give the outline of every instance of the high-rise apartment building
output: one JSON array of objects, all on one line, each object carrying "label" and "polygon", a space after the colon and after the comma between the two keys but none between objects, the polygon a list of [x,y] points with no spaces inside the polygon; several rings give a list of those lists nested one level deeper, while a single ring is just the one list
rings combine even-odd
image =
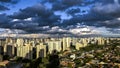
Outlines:
[{"label": "high-rise apartment building", "polygon": [[49,41],[48,44],[48,52],[51,53],[52,53],[53,50],[57,50],[59,53],[61,50],[61,41]]},{"label": "high-rise apartment building", "polygon": [[43,45],[43,43],[39,43],[39,45],[36,45],[36,56],[37,58],[42,57],[46,57],[46,45]]},{"label": "high-rise apartment building", "polygon": [[17,46],[23,46],[24,42],[25,41],[21,38],[18,38],[16,42]]},{"label": "high-rise apartment building", "polygon": [[19,46],[15,47],[17,48],[17,56],[20,57],[27,58],[28,59],[32,59],[33,55],[32,57],[33,53],[33,47],[29,44],[24,44],[23,46]]},{"label": "high-rise apartment building", "polygon": [[6,44],[6,40],[4,39],[0,39],[0,46],[4,46]]},{"label": "high-rise apartment building", "polygon": [[97,37],[98,45],[104,45],[105,43],[105,39],[101,37],[99,37],[98,39]]},{"label": "high-rise apartment building", "polygon": [[79,42],[77,42],[75,46],[75,47],[78,51],[81,47],[85,47],[84,44],[83,44]]},{"label": "high-rise apartment building", "polygon": [[86,38],[81,38],[81,41],[84,46],[84,47],[88,45],[89,40]]},{"label": "high-rise apartment building", "polygon": [[65,38],[63,38],[62,43],[62,49],[63,51],[67,49],[68,48],[70,48],[71,42],[71,38],[69,37]]},{"label": "high-rise apartment building", "polygon": [[6,46],[5,49],[5,55],[7,55],[11,57],[14,57],[15,53],[15,49],[14,45],[10,44],[12,45],[4,45]]}]

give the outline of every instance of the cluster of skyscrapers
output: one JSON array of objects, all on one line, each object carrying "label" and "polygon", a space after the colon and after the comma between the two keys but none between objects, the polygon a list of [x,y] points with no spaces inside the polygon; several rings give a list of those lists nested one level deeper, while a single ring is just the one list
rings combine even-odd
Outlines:
[{"label": "cluster of skyscrapers", "polygon": [[57,50],[58,52],[68,50],[70,50],[71,46],[75,47],[76,50],[78,50],[82,47],[88,46],[90,44],[102,45],[109,44],[109,41],[113,39],[120,39],[118,38],[108,38],[98,37],[82,38],[69,37],[57,38],[13,38],[7,37],[9,38],[1,38],[0,41],[0,54],[5,55],[9,55],[11,57],[16,57],[14,56],[21,57],[29,59],[32,59],[40,57],[46,57],[47,54],[51,54],[53,50]]}]

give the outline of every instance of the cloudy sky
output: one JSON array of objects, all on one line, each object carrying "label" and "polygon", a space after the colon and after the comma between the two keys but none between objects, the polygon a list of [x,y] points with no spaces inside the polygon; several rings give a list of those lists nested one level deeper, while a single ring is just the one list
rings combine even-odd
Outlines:
[{"label": "cloudy sky", "polygon": [[62,35],[86,35],[90,34],[107,35],[120,35],[120,0],[0,0],[0,34],[26,34],[24,33],[29,34],[46,34],[55,35],[53,34]]}]

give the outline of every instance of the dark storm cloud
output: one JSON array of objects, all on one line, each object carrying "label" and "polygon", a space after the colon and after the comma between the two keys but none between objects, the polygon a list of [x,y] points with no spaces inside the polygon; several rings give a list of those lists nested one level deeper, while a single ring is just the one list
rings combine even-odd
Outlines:
[{"label": "dark storm cloud", "polygon": [[[88,20],[88,22],[84,22],[88,25],[89,22],[91,25],[90,20],[92,21],[93,21],[91,26],[100,26],[98,27],[105,26],[107,28],[114,28],[112,29],[116,28],[120,28],[119,25],[120,27],[120,20],[118,20],[116,19],[120,17],[120,5],[118,1],[120,0],[111,0],[109,1],[105,0],[101,0],[101,2],[99,3],[95,3],[93,7],[92,7],[90,11],[91,13],[88,14],[89,16],[87,16],[84,18]],[[95,17],[94,15],[90,15],[92,13],[95,14]],[[89,20],[87,19],[88,17],[89,19]],[[92,16],[94,17],[91,17]]]},{"label": "dark storm cloud", "polygon": [[10,20],[10,18],[5,14],[0,14],[0,23],[4,23],[5,24],[9,22]]},{"label": "dark storm cloud", "polygon": [[99,4],[95,4],[95,5],[92,9],[93,12],[106,16],[113,17],[120,17],[120,4],[113,3],[111,4],[107,4],[103,5],[98,3]]},{"label": "dark storm cloud", "polygon": [[71,9],[67,11],[68,14],[73,15],[76,13],[80,13],[82,11],[78,8],[74,9]]},{"label": "dark storm cloud", "polygon": [[[16,11],[13,15],[9,16],[16,19],[25,19],[30,17],[39,16],[41,15],[42,16],[43,14],[44,16],[47,11],[43,5],[39,4],[35,5],[31,7],[28,7],[24,9],[20,9],[17,13]],[[49,15],[49,12],[48,13]]]},{"label": "dark storm cloud", "polygon": [[2,11],[11,10],[7,7],[6,6],[15,4],[19,2],[21,0],[0,0],[0,11]]},{"label": "dark storm cloud", "polygon": [[[84,25],[91,26],[95,26],[99,27],[104,26],[110,28],[118,27],[119,26],[120,22],[118,21],[113,20],[115,21],[112,20],[117,18],[120,17],[120,6],[119,2],[112,0],[107,1],[109,0],[99,0],[97,1],[94,3],[93,4],[93,5],[90,9],[87,14],[79,15],[81,14],[74,15],[77,13],[82,13],[82,11],[78,11],[81,9],[77,8],[79,9],[71,9],[66,12],[71,15],[72,15],[72,18],[68,20],[64,20],[63,22],[64,26],[73,25],[77,25],[75,24],[80,23]],[[106,22],[106,20],[110,21],[108,23],[104,23],[105,20]],[[118,25],[116,25],[117,23]]]},{"label": "dark storm cloud", "polygon": [[75,24],[80,23],[84,25],[93,26],[97,26],[97,24],[99,24],[100,27],[102,25],[98,23],[96,22],[100,21],[102,21],[100,22],[107,20],[111,20],[113,18],[106,16],[103,17],[103,15],[98,14],[90,12],[88,13],[90,14],[80,15],[74,15],[73,18],[72,18],[68,20],[64,20],[62,24],[65,26],[72,25],[77,25]]},{"label": "dark storm cloud", "polygon": [[0,2],[11,2],[13,0],[0,0]]},{"label": "dark storm cloud", "polygon": [[37,33],[49,30],[49,27],[45,26],[39,26],[39,23],[34,22],[32,21],[22,20],[19,20],[15,21],[11,21],[10,24],[11,26],[8,28],[13,29],[17,29],[22,30],[29,33]]},{"label": "dark storm cloud", "polygon": [[71,0],[62,0],[62,3],[68,6],[72,6],[77,5],[82,3],[82,0],[75,0],[77,1]]},{"label": "dark storm cloud", "polygon": [[[13,18],[13,21],[15,19],[19,19],[16,21],[11,22],[12,25],[14,25],[10,28],[15,29],[21,29],[28,32],[34,33],[38,32],[37,33],[44,31],[45,31],[47,30],[41,27],[47,26],[51,26],[50,27],[54,26],[58,24],[60,20],[60,16],[56,15],[55,16],[52,10],[45,9],[47,8],[45,7],[41,4],[38,4],[30,7],[24,8],[26,9],[21,9],[17,12],[16,12],[12,15],[8,16],[11,18]],[[29,19],[30,18],[32,19],[28,21],[27,19]],[[31,28],[32,27],[34,28]]]},{"label": "dark storm cloud", "polygon": [[0,2],[7,3],[15,4],[19,2],[21,0],[0,0]]},{"label": "dark storm cloud", "polygon": [[57,22],[60,18],[59,16],[54,15],[52,10],[50,10],[46,9],[43,5],[39,4],[33,6],[32,7],[28,7],[24,9],[22,9],[18,12],[17,12],[10,16],[11,18],[18,19],[26,19],[32,17],[34,18],[33,21],[37,22],[41,22],[38,24],[43,25],[41,24],[45,25],[49,24],[53,22]]},{"label": "dark storm cloud", "polygon": [[11,24],[9,22],[12,20],[5,14],[0,14],[0,27],[3,28],[10,28]]},{"label": "dark storm cloud", "polygon": [[64,5],[70,6],[77,5],[83,2],[83,0],[75,0],[77,1],[71,0],[44,0],[47,2],[56,3],[60,3]]},{"label": "dark storm cloud", "polygon": [[56,11],[57,10],[61,10],[59,11],[63,10],[61,11],[65,10],[70,7],[75,6],[87,5],[92,3],[96,1],[93,0],[42,0],[42,4],[43,3],[49,2],[52,3],[52,9]]},{"label": "dark storm cloud", "polygon": [[120,29],[114,28],[116,29],[109,29],[109,31],[111,31],[113,33],[120,34]]},{"label": "dark storm cloud", "polygon": [[[35,18],[31,21],[36,22],[40,25],[38,26],[44,26],[48,25],[52,26],[51,25],[53,26],[57,24],[59,24],[60,17],[53,14],[54,11],[46,9],[43,5],[39,4],[36,5],[31,7],[28,7],[24,9],[22,9],[18,12],[17,12],[10,16],[11,18],[18,19],[26,19],[30,17],[31,17]],[[93,9],[92,7],[91,13],[90,11],[89,14],[83,15],[74,15],[75,13],[79,13],[80,11],[80,9],[71,9],[66,13],[73,15],[73,18],[69,20],[63,20],[63,24],[59,25],[61,26],[74,25],[77,23],[80,23],[85,22],[85,25],[93,25],[97,23],[92,23],[92,24],[89,22],[102,21],[103,21],[111,19],[113,17],[105,16],[103,18],[103,15],[97,12],[96,11],[96,4]],[[80,0],[75,1],[73,0],[58,0],[60,1],[53,0],[49,0],[46,2],[50,1],[49,2],[53,3],[53,10],[55,7],[59,10],[63,9],[67,9],[67,8],[72,6],[79,5],[84,2]],[[107,2],[105,1],[100,1],[103,2]]]},{"label": "dark storm cloud", "polygon": [[0,5],[0,11],[3,11],[8,10],[10,9],[2,5]]},{"label": "dark storm cloud", "polygon": [[115,2],[113,1],[115,0],[95,0],[95,2],[100,3],[106,4],[111,3]]},{"label": "dark storm cloud", "polygon": [[30,21],[26,21],[20,20],[21,21],[12,22],[13,25],[12,28],[22,29],[26,29],[24,28],[28,29],[32,27],[35,27],[39,24],[35,23],[34,23]]},{"label": "dark storm cloud", "polygon": [[67,6],[62,4],[63,3],[54,3],[53,6],[53,8],[51,9],[56,10],[63,10],[67,8]]},{"label": "dark storm cloud", "polygon": [[39,26],[48,26],[46,25],[52,26],[56,25],[58,22],[59,24],[60,16],[52,15],[48,17],[35,17],[33,20],[33,22],[38,22],[39,24]]},{"label": "dark storm cloud", "polygon": [[[26,9],[21,9],[17,12],[16,12],[12,15],[8,16],[4,14],[0,15],[0,27],[3,28],[17,29],[22,30],[29,33],[39,33],[56,34],[68,34],[72,35],[72,33],[68,30],[72,29],[71,30],[76,28],[78,23],[82,25],[98,27],[102,27],[114,29],[115,28],[120,28],[120,21],[116,19],[119,17],[120,17],[120,5],[117,3],[112,3],[115,1],[111,0],[78,0],[74,1],[76,0],[43,0],[42,2],[33,6],[25,8]],[[65,11],[69,16],[70,14],[72,18],[68,19],[61,19],[60,16],[54,14],[54,13],[56,10],[61,11]],[[52,4],[52,8],[50,9],[46,9],[48,8],[43,5],[48,2]],[[89,10],[82,10],[81,6],[84,7],[88,6],[91,5]],[[14,0],[6,0],[5,3],[9,3],[13,1]],[[52,28],[56,26],[58,26],[58,28]],[[72,7],[79,7],[77,8],[70,8]],[[0,2],[3,2],[3,0],[0,0]],[[73,26],[71,27],[67,28],[69,27],[67,26]],[[32,18],[29,20],[27,19]],[[87,32],[90,33],[91,31]],[[18,19],[17,20],[17,21],[14,20]],[[87,14],[84,14],[85,13]],[[84,34],[84,31],[83,32]]]},{"label": "dark storm cloud", "polygon": [[116,19],[112,19],[114,20],[110,20],[99,22],[97,22],[108,28],[120,28],[120,20]]}]

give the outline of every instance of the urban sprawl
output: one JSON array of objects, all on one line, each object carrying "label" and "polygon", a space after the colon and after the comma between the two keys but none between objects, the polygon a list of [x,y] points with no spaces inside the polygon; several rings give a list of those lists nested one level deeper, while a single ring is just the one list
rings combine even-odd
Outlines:
[{"label": "urban sprawl", "polygon": [[72,37],[54,38],[16,38],[9,37],[5,38],[1,38],[0,41],[0,67],[2,68],[10,66],[13,64],[19,65],[19,68],[112,68],[120,68],[120,38],[100,37],[96,37],[80,38]]}]

